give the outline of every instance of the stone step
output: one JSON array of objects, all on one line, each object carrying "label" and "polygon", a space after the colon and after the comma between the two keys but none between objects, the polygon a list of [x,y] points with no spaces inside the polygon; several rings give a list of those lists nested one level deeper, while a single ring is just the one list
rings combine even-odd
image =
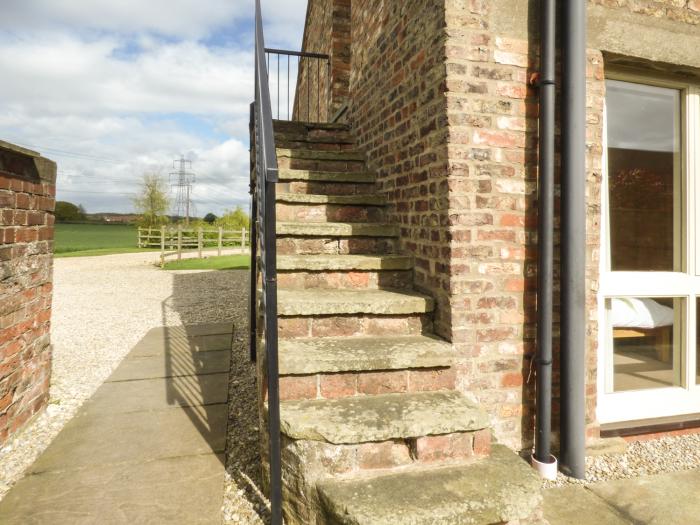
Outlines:
[{"label": "stone step", "polygon": [[345,195],[332,195],[310,194],[288,193],[280,193],[276,195],[277,202],[298,204],[317,205],[329,204],[338,205],[354,205],[377,206],[382,206],[386,205],[386,199],[384,195],[375,194]]},{"label": "stone step", "polygon": [[349,124],[343,123],[304,122],[296,120],[292,121],[288,120],[279,120],[273,119],[273,127],[276,133],[310,133],[323,131],[328,132],[349,132],[350,128]]},{"label": "stone step", "polygon": [[359,184],[368,183],[374,183],[376,179],[375,173],[365,172],[335,172],[317,171],[297,169],[279,169],[278,176],[280,182],[303,181],[338,183],[354,183]]},{"label": "stone step", "polygon": [[399,337],[348,337],[326,338],[284,339],[279,341],[279,370],[281,375],[298,374],[296,375],[358,371],[395,370],[417,368],[434,368],[451,366],[454,355],[452,345],[434,336],[419,335]]},{"label": "stone step", "polygon": [[283,158],[288,158],[292,160],[314,160],[331,161],[354,162],[365,162],[365,157],[364,153],[355,151],[330,151],[315,149],[298,149],[278,148],[276,150],[278,159]]},{"label": "stone step", "polygon": [[460,394],[453,391],[427,392],[372,395],[334,399],[322,399],[281,402],[281,431],[287,437],[296,440],[319,441],[334,444],[350,444],[414,438],[482,430],[489,425],[487,413]]},{"label": "stone step", "polygon": [[343,223],[335,222],[316,223],[294,222],[277,222],[277,234],[283,236],[322,237],[398,237],[399,231],[398,226],[390,224],[374,223]]},{"label": "stone step", "polygon": [[377,271],[383,270],[392,271],[411,270],[413,266],[413,260],[411,256],[395,255],[282,255],[277,257],[277,270],[282,271]]},{"label": "stone step", "polygon": [[354,525],[416,525],[459,524],[482,525],[502,523],[536,522],[539,517],[542,503],[541,482],[533,469],[514,453],[502,446],[494,446],[490,456],[465,465],[422,469],[347,480],[325,480],[316,484],[327,523]]},{"label": "stone step", "polygon": [[331,292],[321,289],[303,290],[278,290],[278,315],[283,316],[319,316],[363,314],[376,315],[393,315],[420,314],[431,312],[434,306],[433,298],[412,292],[401,291],[366,289],[336,289]]}]

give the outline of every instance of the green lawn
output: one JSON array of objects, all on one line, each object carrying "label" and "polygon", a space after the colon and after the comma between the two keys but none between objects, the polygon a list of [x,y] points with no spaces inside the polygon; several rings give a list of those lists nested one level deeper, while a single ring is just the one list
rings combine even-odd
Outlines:
[{"label": "green lawn", "polygon": [[196,258],[167,262],[163,268],[167,270],[220,270],[243,269],[249,268],[251,258],[247,255],[229,255],[227,256],[217,256],[204,258],[200,259]]},{"label": "green lawn", "polygon": [[137,248],[137,231],[135,227],[126,225],[80,224],[55,224],[55,237],[54,252],[56,257],[69,257],[138,252],[146,250]]}]

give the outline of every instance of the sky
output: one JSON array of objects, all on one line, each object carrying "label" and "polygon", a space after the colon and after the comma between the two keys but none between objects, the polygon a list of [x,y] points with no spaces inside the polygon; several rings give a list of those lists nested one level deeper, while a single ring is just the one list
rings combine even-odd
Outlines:
[{"label": "sky", "polygon": [[[58,163],[57,198],[83,205],[88,212],[133,212],[132,200],[145,173],[158,172],[168,181],[173,162],[182,155],[191,161],[196,177],[192,197],[197,215],[219,214],[238,205],[248,208],[248,133],[249,105],[253,98],[254,0],[3,0],[0,21],[0,140],[28,147]],[[298,50],[301,44],[307,0],[262,0],[266,46]]]}]

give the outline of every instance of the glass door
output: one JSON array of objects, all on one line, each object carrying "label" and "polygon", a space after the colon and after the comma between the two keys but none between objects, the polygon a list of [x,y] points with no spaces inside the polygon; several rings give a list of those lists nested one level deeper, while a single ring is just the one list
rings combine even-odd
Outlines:
[{"label": "glass door", "polygon": [[605,173],[602,190],[602,227],[600,296],[599,387],[598,418],[602,423],[676,415],[700,410],[700,398],[697,387],[696,349],[697,317],[696,296],[700,294],[700,281],[695,273],[694,180],[693,156],[697,148],[689,140],[694,134],[697,117],[690,112],[697,104],[697,92],[690,86],[633,77],[617,77],[606,80],[605,142]]}]

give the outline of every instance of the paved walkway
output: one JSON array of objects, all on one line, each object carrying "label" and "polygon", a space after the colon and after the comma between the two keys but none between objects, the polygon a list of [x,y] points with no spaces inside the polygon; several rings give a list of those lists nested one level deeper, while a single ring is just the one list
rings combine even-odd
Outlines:
[{"label": "paved walkway", "polygon": [[228,324],[206,324],[152,329],[132,350],[115,371],[65,427],[44,453],[0,503],[0,524],[139,524],[172,523],[202,524],[221,523],[224,472],[223,457],[226,435],[228,378],[232,327]]},{"label": "paved walkway", "polygon": [[688,525],[700,523],[700,470],[693,470],[599,483],[586,486],[570,486],[545,491],[545,517],[552,525]]}]

